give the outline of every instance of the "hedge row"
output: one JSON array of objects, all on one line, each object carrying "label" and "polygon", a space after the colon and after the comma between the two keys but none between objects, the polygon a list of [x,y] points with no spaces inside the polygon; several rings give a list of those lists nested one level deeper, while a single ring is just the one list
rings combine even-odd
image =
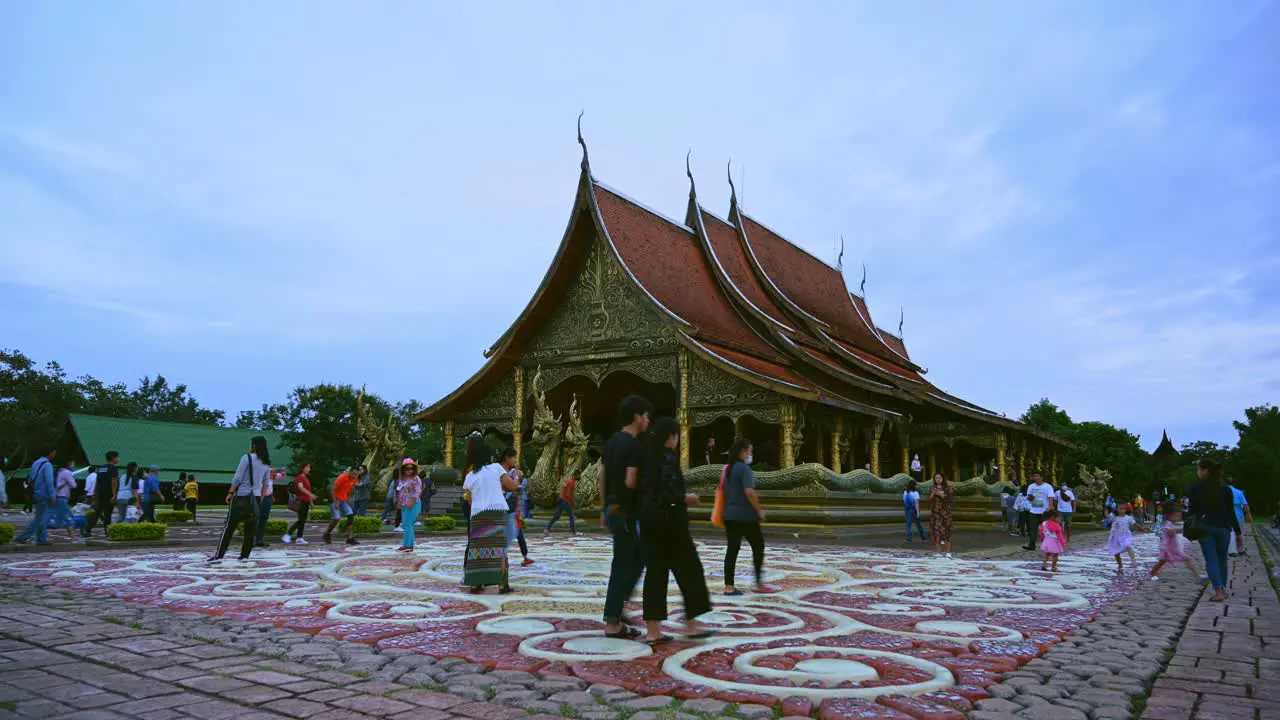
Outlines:
[{"label": "hedge row", "polygon": [[12,541],[18,532],[16,526],[10,523],[0,523],[0,544],[6,544]]},{"label": "hedge row", "polygon": [[164,523],[186,523],[192,520],[192,513],[185,511],[178,511],[171,510],[167,511],[156,511],[155,515],[157,522]]},{"label": "hedge row", "polygon": [[161,523],[143,523],[115,523],[106,528],[107,537],[113,541],[133,541],[164,540],[167,536],[168,525]]}]

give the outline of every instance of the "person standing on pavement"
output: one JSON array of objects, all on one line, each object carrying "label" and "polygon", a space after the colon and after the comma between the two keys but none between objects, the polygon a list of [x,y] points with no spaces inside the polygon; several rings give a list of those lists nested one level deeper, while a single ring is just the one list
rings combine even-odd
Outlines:
[{"label": "person standing on pavement", "polygon": [[69,459],[61,463],[62,467],[58,470],[55,480],[55,496],[52,510],[54,527],[65,527],[69,539],[73,542],[83,542],[75,537],[71,515],[70,506],[71,497],[78,486],[74,476],[74,461]]},{"label": "person standing on pavement", "polygon": [[184,499],[184,507],[191,515],[192,524],[198,524],[197,517],[198,497],[199,487],[195,473],[188,475],[186,481],[183,485],[182,490],[182,496]]},{"label": "person standing on pavement", "polygon": [[502,450],[500,462],[504,470],[517,485],[517,489],[504,493],[508,503],[507,523],[505,528],[508,538],[514,536],[519,547],[523,559],[522,566],[532,565],[534,561],[529,558],[527,541],[523,532],[523,513],[522,502],[525,478],[517,466],[518,460],[517,454],[514,448],[509,447]]},{"label": "person standing on pavement", "polygon": [[186,484],[188,473],[182,470],[179,475],[178,480],[174,482],[170,485],[170,490],[173,511],[182,511],[184,508],[184,488]]},{"label": "person standing on pavement", "polygon": [[139,491],[142,511],[141,522],[155,523],[155,506],[157,502],[164,502],[165,498],[161,490],[158,475],[159,469],[157,465],[152,465],[148,474],[144,477]]},{"label": "person standing on pavement", "polygon": [[120,473],[117,465],[118,459],[118,451],[108,451],[105,455],[106,464],[100,468],[94,485],[91,502],[94,507],[94,513],[88,520],[84,534],[84,538],[89,538],[95,525],[101,520],[104,532],[111,523],[111,516],[115,506],[115,497],[119,490],[120,480]]},{"label": "person standing on pavement", "polygon": [[[7,513],[9,509],[9,503],[7,487],[7,479],[2,467],[0,467],[0,510]],[[7,458],[0,458],[0,466],[7,462]]]},{"label": "person standing on pavement", "polygon": [[114,502],[117,513],[117,523],[127,522],[129,507],[136,502],[136,495],[134,488],[138,471],[137,463],[131,461],[127,466],[124,476],[120,478],[116,488],[116,493],[114,497]]},{"label": "person standing on pavement", "polygon": [[299,473],[295,478],[293,484],[297,502],[296,519],[282,538],[283,543],[309,544],[303,537],[311,506],[315,499],[309,476],[312,466],[308,463],[304,463],[300,468]]},{"label": "person standing on pavement", "polygon": [[908,484],[903,494],[904,511],[906,522],[906,542],[913,542],[912,533],[913,525],[918,530],[921,540],[924,541],[928,539],[923,528],[920,518],[920,510],[919,506],[920,494],[917,489],[917,483],[913,478]]},{"label": "person standing on pavement", "polygon": [[28,477],[31,487],[31,495],[34,515],[14,541],[18,544],[29,544],[34,536],[36,544],[48,546],[47,528],[49,511],[55,499],[55,482],[53,462],[56,457],[56,450],[49,450],[46,455],[36,460],[29,470]]},{"label": "person standing on pavement", "polygon": [[1064,480],[1056,495],[1058,519],[1064,534],[1064,542],[1069,545],[1072,533],[1072,520],[1074,509],[1075,496],[1069,487],[1068,483]]},{"label": "person standing on pavement", "polygon": [[346,544],[355,545],[360,543],[354,538],[354,510],[349,501],[356,479],[350,470],[339,475],[335,480],[332,488],[331,519],[327,528],[322,537],[325,544],[330,544],[332,540],[332,533],[342,519],[346,519]]},{"label": "person standing on pavement", "polygon": [[243,522],[242,544],[239,560],[249,559],[254,543],[258,518],[258,505],[268,482],[270,470],[270,458],[265,436],[253,436],[248,453],[241,457],[226,498],[229,507],[225,526],[216,553],[207,560],[211,563],[222,562],[236,528]]},{"label": "person standing on pavement", "polygon": [[254,546],[260,548],[267,547],[265,540],[265,534],[267,525],[273,505],[274,497],[274,489],[276,481],[283,479],[283,471],[278,469],[269,469],[262,491],[258,506],[257,525],[254,541]]},{"label": "person standing on pavement", "polygon": [[1252,517],[1245,493],[1237,487],[1231,478],[1227,478],[1226,482],[1232,494],[1233,502],[1233,510],[1237,520],[1237,528],[1231,539],[1228,550],[1228,555],[1233,557],[1237,555],[1247,555],[1247,549],[1243,539],[1242,530],[1246,522],[1252,523]]},{"label": "person standing on pavement", "polygon": [[98,467],[91,465],[88,470],[85,481],[85,487],[83,497],[84,502],[92,505],[96,487],[97,473]]},{"label": "person standing on pavement", "polygon": [[612,559],[603,616],[606,627],[606,636],[610,638],[633,639],[641,634],[623,623],[623,606],[634,590],[643,572],[644,565],[639,542],[636,494],[643,465],[643,449],[639,436],[648,429],[652,407],[648,400],[637,395],[630,395],[622,400],[619,407],[620,428],[606,443],[603,450],[602,497],[602,517],[612,537]]},{"label": "person standing on pavement", "polygon": [[389,479],[383,510],[380,517],[381,524],[386,525],[394,518],[397,520],[392,527],[398,527],[402,518],[397,518],[396,489],[397,477],[393,477]]},{"label": "person standing on pavement", "polygon": [[943,474],[939,472],[934,475],[929,498],[931,507],[930,532],[934,546],[944,553],[944,557],[948,559],[952,558],[951,545],[952,519],[954,499],[954,490]]},{"label": "person standing on pavement", "polygon": [[1035,551],[1039,532],[1039,525],[1042,520],[1044,512],[1052,507],[1055,500],[1055,493],[1052,486],[1044,482],[1043,477],[1037,472],[1032,475],[1033,482],[1026,490],[1029,506],[1028,540],[1026,550]]},{"label": "person standing on pavement", "polygon": [[399,481],[396,485],[397,489],[397,505],[402,508],[402,519],[403,537],[402,544],[396,551],[403,552],[413,552],[415,548],[416,530],[416,523],[422,504],[423,489],[421,480],[418,476],[418,468],[416,462],[411,458],[405,458],[400,465]]},{"label": "person standing on pavement", "polygon": [[1228,549],[1231,534],[1240,530],[1233,506],[1233,495],[1223,481],[1221,465],[1207,457],[1199,461],[1197,471],[1198,479],[1189,492],[1190,504],[1189,515],[1193,518],[1200,533],[1198,540],[1203,554],[1207,573],[1214,592],[1210,600],[1214,602],[1227,601]]},{"label": "person standing on pavement", "polygon": [[354,515],[358,517],[363,517],[367,514],[372,495],[373,478],[366,465],[360,465],[356,471],[357,480],[352,492],[352,504]]}]

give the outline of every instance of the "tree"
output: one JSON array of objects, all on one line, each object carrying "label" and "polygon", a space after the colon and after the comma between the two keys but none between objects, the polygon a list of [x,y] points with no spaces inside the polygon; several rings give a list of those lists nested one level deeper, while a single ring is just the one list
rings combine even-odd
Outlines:
[{"label": "tree", "polygon": [[1081,463],[1091,470],[1097,468],[1110,471],[1112,475],[1110,490],[1121,497],[1147,491],[1152,469],[1150,457],[1140,446],[1138,437],[1124,429],[1096,421],[1074,422],[1066,412],[1046,398],[1033,404],[1018,418],[1021,422],[1054,433],[1076,445],[1064,453],[1062,465],[1064,475],[1073,480]]},{"label": "tree", "polygon": [[139,417],[154,420],[200,424],[221,424],[225,417],[224,411],[202,408],[195,399],[189,395],[185,384],[179,384],[171,387],[164,376],[158,375],[153,381],[149,376],[140,379],[138,388],[131,393],[131,397],[137,408]]},{"label": "tree", "polygon": [[1228,446],[1222,445],[1209,441],[1197,441],[1192,443],[1184,444],[1180,453],[1186,464],[1193,464],[1204,458],[1212,459],[1224,466],[1230,463],[1234,449]]},{"label": "tree", "polygon": [[1025,413],[1019,418],[1020,422],[1063,436],[1069,434],[1074,425],[1069,415],[1045,397],[1031,405]]},{"label": "tree", "polygon": [[1246,493],[1253,511],[1258,514],[1271,514],[1280,500],[1280,409],[1272,405],[1262,405],[1246,409],[1244,422],[1234,421],[1239,438],[1234,456],[1228,464],[1228,470],[1235,484]]}]

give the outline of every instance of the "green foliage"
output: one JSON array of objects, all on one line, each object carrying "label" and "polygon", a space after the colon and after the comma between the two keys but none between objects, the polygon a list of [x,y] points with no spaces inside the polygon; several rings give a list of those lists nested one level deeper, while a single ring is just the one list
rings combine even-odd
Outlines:
[{"label": "green foliage", "polygon": [[[61,436],[68,416],[73,413],[84,413],[114,417],[210,424],[220,423],[225,415],[221,411],[204,408],[190,395],[185,385],[170,386],[165,377],[143,378],[134,390],[121,383],[109,384],[87,375],[71,379],[59,363],[50,362],[41,367],[23,353],[13,350],[0,350],[0,456],[8,459],[6,469],[27,466]],[[88,458],[93,462],[100,462],[103,458]]]},{"label": "green foliage", "polygon": [[1067,413],[1047,399],[1042,399],[1028,408],[1018,420],[1056,434],[1077,445],[1064,453],[1061,468],[1064,476],[1074,482],[1080,463],[1091,469],[1096,467],[1112,472],[1111,492],[1118,496],[1127,497],[1139,492],[1148,492],[1152,479],[1153,468],[1150,455],[1141,448],[1138,437],[1124,429],[1096,421],[1074,422]]},{"label": "green foliage", "polygon": [[192,513],[185,511],[156,511],[155,515],[157,522],[169,524],[178,523],[186,523],[191,521],[192,517]]},{"label": "green foliage", "polygon": [[1233,422],[1240,438],[1232,460],[1228,465],[1228,472],[1235,484],[1247,494],[1252,512],[1256,515],[1271,515],[1280,499],[1280,409],[1272,405],[1263,405],[1246,409],[1244,422]]},{"label": "green foliage", "polygon": [[1042,398],[1041,400],[1031,405],[1025,413],[1019,418],[1020,422],[1066,437],[1074,425],[1068,414],[1046,398]]},{"label": "green foliage", "polygon": [[113,541],[145,541],[164,540],[167,536],[168,525],[160,523],[115,523],[106,528],[107,537]]},{"label": "green foliage", "polygon": [[428,516],[424,522],[424,528],[434,531],[451,531],[455,529],[457,525],[455,518],[446,515]]},{"label": "green foliage", "polygon": [[362,516],[353,517],[354,521],[354,532],[358,534],[372,534],[381,532],[382,528],[382,523],[380,517]]},{"label": "green foliage", "polygon": [[1230,463],[1233,451],[1231,447],[1208,441],[1198,441],[1183,445],[1180,454],[1184,465],[1193,464],[1206,457],[1211,459],[1225,466]]},{"label": "green foliage", "polygon": [[323,521],[327,522],[331,519],[332,515],[331,509],[327,506],[322,506],[320,507],[312,507],[308,513],[308,520],[313,521]]},{"label": "green foliage", "polygon": [[[356,429],[356,406],[359,389],[351,385],[322,384],[295,388],[283,403],[262,406],[261,410],[241,412],[235,421],[236,427],[280,430],[296,461],[311,463],[313,487],[318,493],[327,488],[329,481],[347,467],[358,464],[364,460],[365,449]],[[443,457],[442,430],[436,425],[416,426],[411,418],[423,408],[414,400],[393,405],[377,395],[365,392],[364,401],[374,417],[394,416],[406,445],[406,452],[423,465]]]},{"label": "green foliage", "polygon": [[[291,522],[284,519],[268,519],[265,533],[268,535],[282,535],[287,532]],[[244,533],[244,524],[242,521],[237,527],[237,532]]]},{"label": "green foliage", "polygon": [[16,526],[10,523],[0,523],[0,544],[7,544],[11,542],[17,534],[17,530]]}]

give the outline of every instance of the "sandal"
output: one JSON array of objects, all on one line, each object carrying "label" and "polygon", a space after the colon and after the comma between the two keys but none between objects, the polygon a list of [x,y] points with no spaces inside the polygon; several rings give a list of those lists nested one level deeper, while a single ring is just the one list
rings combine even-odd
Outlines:
[{"label": "sandal", "polygon": [[672,637],[664,634],[661,637],[654,639],[645,638],[640,641],[650,646],[651,646],[669,643],[673,641]]},{"label": "sandal", "polygon": [[630,626],[623,625],[621,630],[616,633],[612,633],[606,632],[606,637],[612,639],[620,639],[631,640],[640,637],[642,633]]},{"label": "sandal", "polygon": [[716,632],[708,630],[704,630],[684,635],[687,639],[696,640],[707,639],[715,636]]},{"label": "sandal", "polygon": [[744,592],[736,589],[732,591],[729,591],[722,593],[726,596],[743,596]]}]

